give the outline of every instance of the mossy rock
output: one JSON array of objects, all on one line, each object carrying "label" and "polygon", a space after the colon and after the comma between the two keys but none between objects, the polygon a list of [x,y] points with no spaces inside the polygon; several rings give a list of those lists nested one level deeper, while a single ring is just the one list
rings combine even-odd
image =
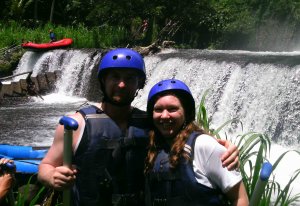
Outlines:
[{"label": "mossy rock", "polygon": [[7,75],[12,75],[13,71],[14,70],[15,70],[19,62],[25,51],[22,49],[19,49],[5,53],[5,55],[1,56],[0,59],[0,77],[9,76]]},{"label": "mossy rock", "polygon": [[12,72],[11,65],[8,61],[0,60],[0,77],[2,76],[6,76],[11,74]]}]

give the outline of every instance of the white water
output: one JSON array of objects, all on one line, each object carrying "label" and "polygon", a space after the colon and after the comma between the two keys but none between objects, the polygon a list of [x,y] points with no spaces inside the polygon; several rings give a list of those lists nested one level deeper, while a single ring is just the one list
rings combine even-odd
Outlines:
[{"label": "white water", "polygon": [[[32,75],[34,78],[37,74],[45,72],[53,72],[57,70],[61,70],[61,78],[56,84],[56,92],[62,95],[73,96],[83,96],[89,88],[88,86],[91,74],[92,71],[99,61],[101,53],[96,50],[63,50],[61,49],[57,50],[52,50],[45,52],[40,53],[27,51],[21,59],[17,68],[14,72],[15,74],[32,71]],[[14,78],[13,81],[26,78],[27,74],[25,75],[21,75]]]},{"label": "white water", "polygon": [[[288,153],[287,153],[283,159],[282,159],[277,167],[272,173],[270,180],[274,177],[275,177],[275,181],[276,181],[280,184],[282,188],[287,185],[290,179],[293,175],[295,171],[300,169],[300,156],[296,152],[292,151]],[[280,155],[287,151],[289,151],[292,149],[281,146],[281,145],[276,144],[272,144],[270,163],[272,164],[278,159]],[[300,183],[300,177],[298,176],[296,180],[293,182],[292,186],[291,195],[295,195],[300,193],[300,186],[299,181]],[[300,201],[293,205],[300,205]]]},{"label": "white water", "polygon": [[[142,109],[146,109],[147,95],[151,87],[160,80],[174,77],[187,83],[191,90],[197,103],[199,103],[205,90],[210,89],[206,102],[209,115],[212,121],[212,127],[216,128],[228,120],[236,117],[240,119],[243,124],[243,132],[240,127],[235,128],[225,128],[226,134],[231,137],[251,131],[265,133],[278,142],[272,144],[270,159],[273,164],[284,151],[294,149],[299,151],[300,131],[300,65],[294,64],[287,64],[283,61],[275,64],[272,60],[285,59],[293,60],[300,57],[300,52],[258,52],[236,51],[215,51],[185,50],[181,51],[167,50],[162,53],[153,56],[145,57],[148,80],[143,90],[141,90],[133,104]],[[44,97],[44,104],[63,103],[67,104],[73,101],[85,102],[85,99],[73,99],[74,94],[81,96],[93,85],[88,85],[92,69],[96,67],[100,54],[93,55],[89,52],[81,51],[73,51],[66,52],[53,50],[40,55],[26,52],[20,63],[18,73],[29,71],[33,68],[34,74],[46,71],[63,70],[62,80],[58,82],[56,94],[52,94]],[[274,172],[276,179],[281,185],[285,186],[293,172],[300,167],[300,156],[295,153],[289,153],[280,163],[278,167]],[[294,184],[293,194],[300,193],[300,184]],[[36,99],[41,103],[41,99]],[[300,181],[299,177],[296,182]]]},{"label": "white water", "polygon": [[[299,122],[300,112],[300,65],[292,67],[281,65],[249,63],[245,66],[235,62],[217,61],[209,59],[201,58],[201,54],[194,54],[200,51],[194,51],[192,59],[189,55],[187,58],[169,55],[165,60],[163,55],[150,57],[145,58],[148,77],[148,81],[143,91],[141,91],[138,97],[134,102],[136,106],[144,109],[147,101],[147,95],[151,87],[157,82],[163,79],[174,77],[183,81],[189,86],[197,103],[199,103],[205,90],[210,89],[207,99],[206,104],[212,118],[212,126],[216,128],[228,120],[235,118],[239,118],[243,123],[244,131],[254,131],[267,134],[274,139],[283,144],[292,145],[300,141],[300,126]],[[236,136],[237,132],[233,131],[231,135]],[[228,54],[224,51],[222,52]]]},{"label": "white water", "polygon": [[67,96],[63,94],[59,93],[53,93],[48,95],[42,96],[44,98],[42,99],[38,97],[34,97],[34,99],[36,103],[51,104],[68,104],[81,102],[84,103],[88,101],[84,98],[73,96]]}]

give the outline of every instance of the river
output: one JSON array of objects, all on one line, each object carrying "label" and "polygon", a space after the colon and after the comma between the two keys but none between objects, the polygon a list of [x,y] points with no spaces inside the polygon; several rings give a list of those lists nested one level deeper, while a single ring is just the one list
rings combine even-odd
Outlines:
[{"label": "river", "polygon": [[[285,151],[295,149],[299,151],[300,131],[300,52],[264,52],[230,51],[186,50],[166,50],[158,54],[145,57],[147,72],[147,81],[144,89],[139,92],[137,97],[133,104],[142,109],[146,108],[147,95],[153,84],[162,79],[175,77],[184,81],[189,85],[197,104],[206,90],[210,89],[206,100],[206,104],[212,127],[216,128],[228,120],[234,118],[239,118],[243,124],[243,129],[230,125],[225,128],[224,134],[234,137],[239,134],[254,131],[266,134],[271,138],[272,142],[271,154],[269,159],[272,164]],[[30,102],[11,105],[0,105],[0,125],[1,133],[0,139],[1,143],[6,143],[22,145],[31,145],[48,146],[52,143],[55,127],[62,116],[74,111],[87,101],[96,101],[98,87],[94,77],[101,54],[101,50],[55,50],[43,53],[25,52],[15,73],[19,73],[33,70],[33,75],[43,72],[58,70],[62,70],[62,79],[56,83],[55,93],[43,96],[44,100],[33,98]],[[278,182],[283,186],[287,183],[291,174],[300,167],[300,158],[298,154],[290,152],[282,161],[274,173]],[[295,183],[293,193],[300,193],[300,185]]]}]

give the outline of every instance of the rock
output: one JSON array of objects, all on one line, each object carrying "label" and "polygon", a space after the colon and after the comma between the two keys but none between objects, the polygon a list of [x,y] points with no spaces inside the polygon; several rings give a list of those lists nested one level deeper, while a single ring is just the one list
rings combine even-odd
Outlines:
[{"label": "rock", "polygon": [[175,41],[163,41],[162,43],[162,47],[165,48],[169,48],[175,45]]},{"label": "rock", "polygon": [[152,44],[146,47],[136,47],[135,50],[139,52],[141,55],[145,56],[150,54],[154,54],[161,51],[161,49],[156,43],[152,43]]}]

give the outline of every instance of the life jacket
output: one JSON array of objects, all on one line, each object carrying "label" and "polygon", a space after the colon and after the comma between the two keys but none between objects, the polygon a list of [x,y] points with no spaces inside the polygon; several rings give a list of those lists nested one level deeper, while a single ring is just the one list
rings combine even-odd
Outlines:
[{"label": "life jacket", "polygon": [[53,33],[55,32],[50,32],[50,34],[49,35],[51,40],[55,40],[56,38],[55,34]]},{"label": "life jacket", "polygon": [[147,176],[147,205],[156,206],[179,206],[183,205],[188,206],[210,206],[227,205],[221,190],[210,188],[196,181],[192,163],[194,151],[194,143],[199,133],[195,132],[189,136],[184,148],[184,152],[191,157],[189,161],[182,157],[176,169],[171,169],[169,161],[169,152],[167,148],[160,150],[155,160],[153,169]]},{"label": "life jacket", "polygon": [[121,130],[112,119],[105,114],[102,110],[94,106],[90,106],[79,110],[86,122],[82,138],[73,158],[73,163],[76,167],[78,171],[76,178],[76,182],[73,188],[73,195],[74,205],[85,205],[89,206],[98,205],[143,205],[144,201],[143,193],[144,189],[144,176],[143,172],[144,166],[144,161],[146,156],[148,141],[147,117],[145,112],[134,108],[130,117],[126,134],[122,134]]}]

